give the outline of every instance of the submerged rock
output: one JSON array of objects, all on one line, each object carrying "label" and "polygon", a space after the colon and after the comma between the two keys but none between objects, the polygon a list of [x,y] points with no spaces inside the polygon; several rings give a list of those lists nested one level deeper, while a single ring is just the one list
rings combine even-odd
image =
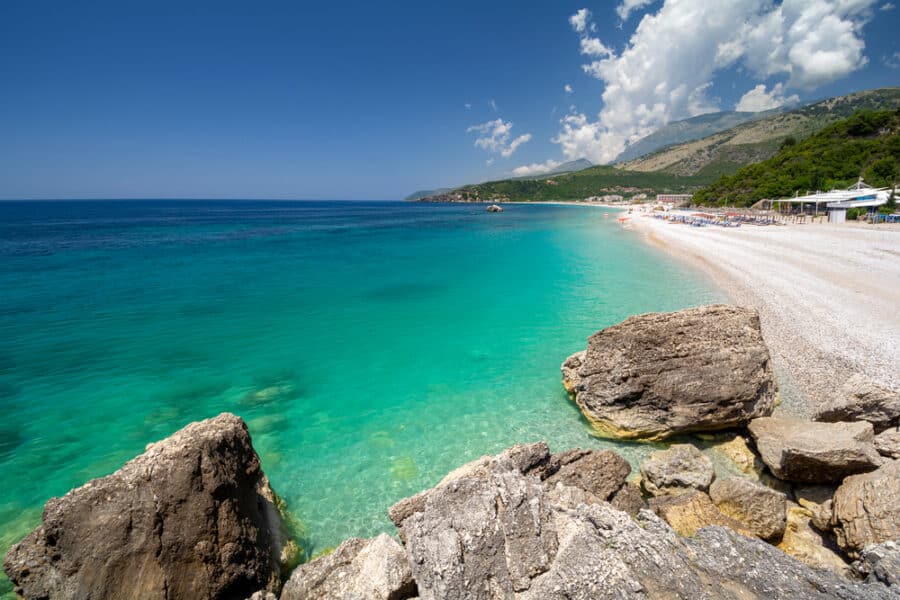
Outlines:
[{"label": "submerged rock", "polygon": [[715,481],[710,488],[710,496],[713,502],[722,513],[738,521],[755,536],[767,540],[780,539],[786,527],[786,518],[787,500],[784,494],[741,477],[728,477],[730,478]]},{"label": "submerged rock", "polygon": [[3,567],[23,599],[111,598],[160,599],[247,598],[257,591],[279,591],[281,571],[296,550],[285,531],[276,506],[276,497],[262,471],[244,422],[232,414],[223,414],[218,417],[189,425],[161,442],[148,445],[146,452],[105,478],[95,479],[59,498],[50,499],[45,506],[42,525],[9,550]]},{"label": "submerged rock", "polygon": [[654,496],[675,495],[696,490],[707,491],[715,477],[715,473],[712,461],[693,445],[687,444],[676,444],[665,450],[653,452],[640,466],[643,487]]},{"label": "submerged rock", "polygon": [[768,351],[762,339],[758,315],[755,310],[725,305],[715,305],[668,313],[654,313],[635,316],[590,336],[585,354],[571,356],[562,366],[564,383],[583,413],[601,434],[617,438],[659,440],[677,433],[725,429],[745,424],[751,419],[771,414],[775,404],[777,389]]},{"label": "submerged rock", "polygon": [[768,417],[753,420],[748,427],[763,461],[778,478],[789,481],[826,483],[839,481],[849,475],[874,470],[883,462],[872,444],[874,436],[872,425],[866,422],[846,423],[820,423],[794,419]]},{"label": "submerged rock", "polygon": [[900,474],[900,461],[894,459],[875,471],[846,478],[835,493],[833,501],[833,512],[832,521],[838,544],[852,556],[867,546],[893,540],[900,540]]},{"label": "submerged rock", "polygon": [[352,538],[345,541],[331,553],[300,566],[293,573],[285,585],[281,595],[282,600],[344,599],[377,600],[402,600],[416,596],[416,588],[403,548],[392,538],[385,533],[369,540]]},{"label": "submerged rock", "polygon": [[876,432],[900,425],[900,392],[879,386],[863,376],[857,374],[851,377],[845,385],[839,398],[831,401],[817,410],[813,417],[814,421],[831,422],[867,421],[872,424]]}]

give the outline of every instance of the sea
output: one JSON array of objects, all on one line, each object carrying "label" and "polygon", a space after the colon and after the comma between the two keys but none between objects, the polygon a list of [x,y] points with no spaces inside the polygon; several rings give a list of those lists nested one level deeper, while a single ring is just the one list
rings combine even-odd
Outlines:
[{"label": "sea", "polygon": [[108,475],[151,443],[194,421],[229,411],[245,419],[272,487],[286,500],[293,530],[310,554],[335,545],[345,538],[394,531],[385,511],[395,501],[431,486],[457,465],[518,443],[546,440],[554,451],[575,447],[615,448],[635,462],[652,447],[599,440],[562,389],[559,367],[568,355],[584,348],[589,335],[634,313],[672,310],[724,299],[712,284],[623,228],[610,208],[561,205],[508,205],[503,213],[488,214],[483,205],[376,202],[146,200],[0,202],[0,553],[39,524],[44,502],[94,478]]}]

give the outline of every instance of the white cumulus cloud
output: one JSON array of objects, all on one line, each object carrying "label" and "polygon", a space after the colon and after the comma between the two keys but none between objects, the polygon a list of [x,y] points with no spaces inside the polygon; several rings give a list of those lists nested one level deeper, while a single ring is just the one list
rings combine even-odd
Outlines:
[{"label": "white cumulus cloud", "polygon": [[768,93],[766,85],[760,84],[756,86],[743,95],[736,105],[734,110],[744,112],[759,112],[776,108],[786,104],[794,103],[799,101],[799,96],[795,94],[788,96],[784,95],[783,83],[776,83]]},{"label": "white cumulus cloud", "polygon": [[483,149],[492,154],[499,154],[505,158],[511,156],[519,146],[529,141],[532,137],[529,132],[512,139],[511,131],[514,123],[504,121],[500,118],[480,124],[471,126],[467,129],[467,133],[477,133],[475,146]]},{"label": "white cumulus cloud", "polygon": [[550,172],[562,164],[561,162],[551,159],[550,159],[543,163],[534,163],[517,167],[512,170],[512,175],[519,177],[537,175]]},{"label": "white cumulus cloud", "polygon": [[[840,78],[866,65],[862,29],[877,6],[876,0],[736,0],[711,4],[706,0],[665,0],[658,10],[643,17],[620,53],[585,33],[591,30],[591,13],[584,8],[568,19],[579,38],[579,51],[595,59],[582,67],[585,73],[605,83],[600,112],[594,117],[574,110],[561,121],[562,128],[555,140],[569,159],[585,157],[598,164],[611,161],[628,145],[671,121],[721,109],[711,84],[719,70],[741,66],[760,82],[776,76],[786,81],[768,91],[756,92],[750,99],[765,93],[771,102],[790,99],[786,89],[812,89]],[[623,0],[619,7],[630,11],[645,3]]]},{"label": "white cumulus cloud", "polygon": [[568,93],[573,93],[573,87],[569,84],[565,84],[564,89],[565,92]]},{"label": "white cumulus cloud", "polygon": [[617,6],[616,11],[618,15],[623,21],[628,19],[629,16],[632,11],[639,9],[653,2],[653,0],[624,0]]}]

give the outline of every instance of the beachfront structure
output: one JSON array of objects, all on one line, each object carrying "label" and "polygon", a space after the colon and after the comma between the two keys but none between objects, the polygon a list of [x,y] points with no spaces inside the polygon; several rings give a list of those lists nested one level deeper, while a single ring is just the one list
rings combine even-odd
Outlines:
[{"label": "beachfront structure", "polygon": [[887,203],[891,193],[890,188],[873,188],[867,184],[860,178],[858,182],[846,190],[834,190],[781,199],[775,201],[783,208],[788,207],[793,212],[817,214],[828,211],[829,222],[841,223],[846,221],[846,214],[848,208],[865,208],[870,212]]},{"label": "beachfront structure", "polygon": [[656,201],[661,203],[674,204],[691,203],[693,195],[691,194],[658,194],[656,197]]}]

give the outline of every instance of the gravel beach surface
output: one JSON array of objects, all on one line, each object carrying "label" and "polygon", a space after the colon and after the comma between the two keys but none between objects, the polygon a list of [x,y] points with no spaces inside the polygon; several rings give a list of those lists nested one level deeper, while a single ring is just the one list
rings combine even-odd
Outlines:
[{"label": "gravel beach surface", "polygon": [[760,313],[764,336],[771,351],[782,390],[783,403],[779,412],[807,417],[812,410],[840,393],[849,375],[860,373],[883,387],[900,388],[900,227],[888,225],[844,224],[794,224],[764,227],[745,225],[738,228],[692,227],[636,214],[626,224],[661,249],[702,269],[739,305],[756,307]]}]

